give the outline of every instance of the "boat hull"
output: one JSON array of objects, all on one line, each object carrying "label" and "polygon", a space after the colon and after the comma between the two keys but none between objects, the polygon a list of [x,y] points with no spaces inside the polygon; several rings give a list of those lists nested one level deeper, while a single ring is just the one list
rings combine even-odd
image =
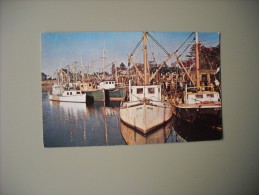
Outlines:
[{"label": "boat hull", "polygon": [[82,93],[86,94],[87,98],[88,99],[92,99],[92,101],[96,101],[97,102],[101,101],[105,101],[105,91],[103,90],[95,90],[91,91],[82,91]]},{"label": "boat hull", "polygon": [[120,116],[122,121],[131,126],[137,129],[143,133],[147,133],[153,129],[163,124],[167,121],[172,117],[172,113],[171,106],[168,102],[157,102],[153,101],[145,102],[138,101],[134,102],[123,102],[120,108]]},{"label": "boat hull", "polygon": [[161,126],[157,129],[151,133],[144,135],[141,133],[137,131],[136,131],[131,127],[123,122],[120,123],[121,131],[122,135],[124,139],[128,145],[150,144],[154,144],[165,143],[169,136],[171,132],[171,124],[172,123],[168,122]]},{"label": "boat hull", "polygon": [[211,119],[209,120],[217,121],[221,119],[221,105],[220,103],[214,104],[216,103],[212,103],[210,104],[199,104],[191,105],[185,104],[175,105],[175,115],[189,122],[193,122],[197,119],[201,119],[206,120]]},{"label": "boat hull", "polygon": [[126,89],[124,88],[117,88],[113,90],[108,90],[108,97],[109,99],[107,100],[112,101],[122,101],[126,94]]},{"label": "boat hull", "polygon": [[81,95],[68,96],[56,95],[49,95],[49,99],[52,101],[67,102],[85,103],[86,103],[86,96],[85,94],[81,94]]},{"label": "boat hull", "polygon": [[86,91],[81,91],[86,94],[88,98],[90,98],[89,97],[93,99],[93,101],[97,102],[102,101],[122,101],[126,94],[126,89],[122,88],[117,89],[107,90],[101,89],[103,90]]}]

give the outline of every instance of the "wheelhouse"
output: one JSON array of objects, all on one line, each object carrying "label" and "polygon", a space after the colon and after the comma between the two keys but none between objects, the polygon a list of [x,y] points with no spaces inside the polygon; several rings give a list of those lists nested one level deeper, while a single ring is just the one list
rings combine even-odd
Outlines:
[{"label": "wheelhouse", "polygon": [[107,80],[105,81],[101,81],[99,84],[99,89],[104,89],[108,90],[111,89],[115,89],[115,84],[116,82],[112,80]]},{"label": "wheelhouse", "polygon": [[161,101],[161,86],[159,85],[151,85],[149,86],[133,86],[129,87],[129,95],[130,101],[136,101],[146,98],[144,99],[149,99],[155,101]]}]

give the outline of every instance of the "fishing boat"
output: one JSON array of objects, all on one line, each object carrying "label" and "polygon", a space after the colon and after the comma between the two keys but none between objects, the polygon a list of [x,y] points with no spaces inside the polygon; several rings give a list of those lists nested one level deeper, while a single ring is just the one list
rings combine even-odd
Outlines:
[{"label": "fishing boat", "polygon": [[114,80],[103,80],[99,83],[98,88],[104,90],[105,92],[105,96],[106,100],[111,101],[122,101],[126,94],[126,88],[122,87],[120,87],[116,86],[116,81]]},{"label": "fishing boat", "polygon": [[83,94],[81,91],[74,88],[68,88],[63,86],[59,84],[54,84],[52,87],[52,91],[50,95],[49,94],[49,99],[52,101],[69,102],[86,103],[86,94]]},{"label": "fishing boat", "polygon": [[102,89],[97,89],[97,87],[93,81],[88,80],[86,81],[85,81],[81,83],[80,84],[80,91],[84,94],[86,94],[86,99],[89,101],[87,102],[92,102],[96,101],[97,102],[101,101],[105,101],[105,91]]},{"label": "fishing boat", "polygon": [[200,79],[203,75],[210,79],[210,74],[215,74],[215,71],[200,72],[199,55],[199,47],[198,34],[196,31],[195,40],[195,49],[196,63],[195,61],[196,69],[195,71],[196,75],[196,84],[190,76],[186,71],[186,75],[189,77],[190,83],[189,85],[186,84],[183,92],[181,96],[182,97],[176,96],[174,102],[174,111],[177,116],[189,122],[193,122],[198,118],[213,118],[216,122],[221,116],[221,100],[220,93],[215,90],[215,86],[209,81],[206,83],[206,87],[202,82],[202,85]]},{"label": "fishing boat", "polygon": [[105,101],[122,101],[126,94],[126,89],[123,87],[118,87],[117,84],[116,80],[111,78],[106,78],[104,71],[105,69],[106,68],[111,65],[115,65],[115,63],[113,62],[106,65],[105,62],[106,57],[105,55],[105,51],[103,48],[102,63],[103,68],[102,78],[97,75],[98,76],[100,81],[99,82],[97,88],[101,90],[104,90]]},{"label": "fishing boat", "polygon": [[119,88],[117,87],[113,90],[109,90],[108,92],[109,100],[112,101],[120,101],[118,102],[122,101],[126,94],[126,88]]},{"label": "fishing boat", "polygon": [[99,83],[98,88],[101,89],[110,90],[114,90],[115,88],[115,81],[113,80],[103,80]]},{"label": "fishing boat", "polygon": [[131,85],[131,81],[129,81],[128,94],[125,98],[125,100],[121,102],[120,109],[120,117],[123,122],[145,134],[168,121],[172,116],[172,108],[169,102],[163,101],[162,102],[161,85],[151,85],[149,75],[150,74],[148,65],[149,67],[147,56],[147,39],[148,33],[144,32],[141,40],[143,41],[144,61],[144,78],[138,70],[131,56],[129,56],[129,62],[133,64],[136,68],[137,72],[144,82],[144,85]]}]

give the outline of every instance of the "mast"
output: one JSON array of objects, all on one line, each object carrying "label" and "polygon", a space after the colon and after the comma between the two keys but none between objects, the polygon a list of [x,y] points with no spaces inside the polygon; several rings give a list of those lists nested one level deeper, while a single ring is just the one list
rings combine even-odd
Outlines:
[{"label": "mast", "polygon": [[198,32],[196,32],[195,35],[195,43],[196,59],[196,74],[197,88],[201,87],[200,86],[200,75],[199,71],[200,67],[199,60],[199,45],[198,36]]},{"label": "mast", "polygon": [[102,77],[103,81],[105,78],[104,74],[105,62],[105,50],[103,47],[103,53],[102,60],[102,64],[103,68],[101,69],[103,69],[102,74],[103,72]]},{"label": "mast", "polygon": [[148,68],[147,53],[147,32],[144,32],[143,42],[144,52],[144,84],[147,85],[149,84],[149,75]]},{"label": "mast", "polygon": [[116,82],[118,83],[119,82],[118,78],[117,67],[117,61],[114,62],[116,62],[115,65],[115,74]]},{"label": "mast", "polygon": [[105,50],[103,49],[102,63],[103,68],[104,70],[105,62]]},{"label": "mast", "polygon": [[81,78],[82,76],[81,82],[84,82],[84,70],[82,61],[82,57],[80,57],[81,69]]}]

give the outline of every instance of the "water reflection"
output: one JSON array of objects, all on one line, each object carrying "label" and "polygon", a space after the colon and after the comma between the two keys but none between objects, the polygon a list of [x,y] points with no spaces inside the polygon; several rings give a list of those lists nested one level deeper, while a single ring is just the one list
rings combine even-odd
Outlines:
[{"label": "water reflection", "polygon": [[133,128],[127,125],[123,122],[120,122],[121,132],[123,137],[128,145],[150,144],[156,144],[167,143],[167,141],[170,135],[171,135],[170,143],[171,142],[182,142],[186,141],[182,139],[172,128],[172,124],[173,123],[169,122],[164,125],[153,130],[153,131],[146,135],[143,134],[136,129]]},{"label": "water reflection", "polygon": [[209,123],[202,121],[197,120],[196,122],[190,123],[187,122],[176,117],[173,117],[172,120],[173,127],[177,132],[178,135],[182,138],[188,142],[196,141],[215,140],[221,140],[223,137],[222,126]]},{"label": "water reflection", "polygon": [[93,146],[137,144],[149,144],[170,143],[192,141],[213,140],[222,139],[222,132],[217,128],[200,123],[189,124],[174,117],[165,125],[158,128],[146,135],[144,135],[136,130],[126,125],[120,121],[119,110],[119,103],[111,102],[105,105],[102,103],[95,103],[91,105],[87,105],[83,103],[55,102],[49,101],[47,93],[43,93],[42,97],[44,142],[44,147],[55,147],[78,146]]},{"label": "water reflection", "polygon": [[53,102],[49,101],[43,101],[43,116],[44,138],[44,145],[47,147],[70,146],[88,146],[111,145],[117,145],[126,144],[120,133],[120,129],[118,121],[119,115],[119,107],[104,107],[103,104],[96,104],[88,106],[83,103]]}]

